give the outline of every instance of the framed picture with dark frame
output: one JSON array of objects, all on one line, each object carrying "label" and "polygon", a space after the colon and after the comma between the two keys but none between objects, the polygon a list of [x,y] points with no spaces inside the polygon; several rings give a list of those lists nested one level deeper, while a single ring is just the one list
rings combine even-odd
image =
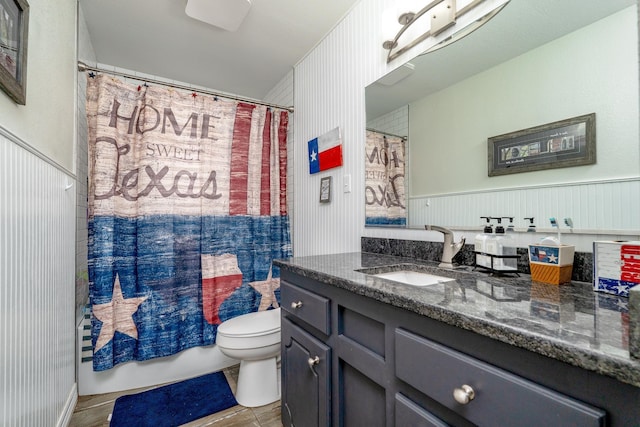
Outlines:
[{"label": "framed picture with dark frame", "polygon": [[517,173],[594,164],[596,160],[596,130],[595,113],[576,117],[489,138],[488,143],[488,176],[496,176]]},{"label": "framed picture with dark frame", "polygon": [[29,6],[26,0],[0,0],[0,88],[19,105],[26,105],[26,81],[28,34]]},{"label": "framed picture with dark frame", "polygon": [[327,177],[321,178],[320,185],[320,200],[319,198],[320,203],[329,203],[331,200],[331,187],[332,177],[331,176]]}]

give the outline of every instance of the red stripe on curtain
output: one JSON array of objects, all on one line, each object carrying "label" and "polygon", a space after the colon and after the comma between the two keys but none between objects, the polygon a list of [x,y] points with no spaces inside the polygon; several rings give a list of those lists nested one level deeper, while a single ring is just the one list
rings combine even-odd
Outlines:
[{"label": "red stripe on curtain", "polygon": [[237,104],[232,143],[231,160],[229,206],[229,215],[247,215],[248,164],[248,157],[250,142],[252,112],[256,106],[251,104],[239,103]]},{"label": "red stripe on curtain", "polygon": [[271,215],[271,201],[270,186],[271,182],[270,167],[271,133],[271,124],[272,116],[271,109],[267,109],[265,119],[262,137],[262,150],[261,173],[261,184],[260,207],[260,216],[267,216]]},{"label": "red stripe on curtain", "polygon": [[288,125],[288,112],[282,111],[280,115],[280,123],[278,131],[279,160],[280,186],[280,215],[287,215],[287,146],[286,148]]}]

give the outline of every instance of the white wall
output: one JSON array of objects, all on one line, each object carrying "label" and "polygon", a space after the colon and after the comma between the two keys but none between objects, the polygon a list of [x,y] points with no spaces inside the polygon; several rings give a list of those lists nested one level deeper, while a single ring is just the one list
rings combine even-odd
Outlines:
[{"label": "white wall", "polygon": [[[294,117],[295,125],[294,180],[296,187],[294,198],[295,211],[293,233],[295,256],[360,251],[360,236],[442,241],[440,233],[406,229],[364,228],[364,165],[365,111],[364,88],[403,62],[398,60],[388,67],[385,52],[381,47],[383,32],[382,15],[397,2],[390,0],[362,0],[328,36],[295,67],[294,94],[296,113]],[[341,126],[344,142],[343,148],[344,166],[314,175],[309,174],[306,147],[307,141],[337,126]],[[334,192],[332,203],[320,205],[318,201],[319,183],[322,176],[333,176]],[[343,178],[348,175],[352,178],[352,190],[349,194],[342,191]],[[602,236],[571,236],[583,240],[580,244],[580,249],[589,247],[589,241]],[[418,52],[419,46],[405,55],[407,59]]]},{"label": "white wall", "polygon": [[[380,34],[380,13],[394,1],[362,0],[328,36],[295,67],[294,82],[295,127],[294,142],[294,179],[295,185],[294,202],[293,247],[295,256],[354,251],[360,250],[360,238],[364,232],[364,176],[365,110],[364,87],[387,72],[384,52],[381,47],[382,41],[375,35]],[[343,139],[343,166],[310,176],[306,142],[338,126],[341,128]],[[326,204],[319,204],[320,179],[326,176],[333,176],[332,201]],[[343,181],[346,177],[352,181],[351,192],[343,192]]]},{"label": "white wall", "polygon": [[75,184],[74,166],[76,27],[76,0],[29,0],[30,10],[26,91],[26,105],[20,107],[0,91],[0,198],[0,342],[0,375],[3,391],[0,395],[0,426],[51,426],[68,424],[76,399],[74,356],[75,352],[74,301],[75,188],[67,186]]},{"label": "white wall", "polygon": [[26,105],[22,106],[16,104],[2,92],[0,92],[0,124],[8,130],[69,171],[74,172],[74,147],[75,48],[75,37],[76,23],[75,19],[76,1],[72,0],[29,0],[30,8],[27,66]]}]

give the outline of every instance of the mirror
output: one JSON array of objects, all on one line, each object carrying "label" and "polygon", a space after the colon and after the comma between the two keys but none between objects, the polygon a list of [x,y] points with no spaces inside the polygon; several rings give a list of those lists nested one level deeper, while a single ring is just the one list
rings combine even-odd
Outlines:
[{"label": "mirror", "polygon": [[[526,217],[534,217],[539,228],[550,228],[545,222],[549,217],[572,218],[575,232],[613,231],[617,234],[638,234],[640,202],[629,194],[640,194],[640,170],[637,8],[635,0],[512,0],[499,14],[472,34],[442,49],[413,58],[366,88],[367,129],[407,137],[406,157],[405,198],[409,227],[423,227],[424,223],[476,229],[481,225],[479,216],[512,217],[517,231],[527,229]],[[596,116],[596,164],[488,177],[488,139],[592,113]]]}]

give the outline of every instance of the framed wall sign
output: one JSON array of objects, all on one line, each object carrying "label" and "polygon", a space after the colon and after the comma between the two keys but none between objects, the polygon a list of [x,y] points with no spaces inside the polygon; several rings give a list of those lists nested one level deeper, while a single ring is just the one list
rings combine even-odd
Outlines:
[{"label": "framed wall sign", "polygon": [[329,203],[331,200],[331,185],[332,177],[331,176],[327,177],[321,178],[320,185],[320,200],[319,198],[320,203]]},{"label": "framed wall sign", "polygon": [[26,0],[0,0],[0,88],[18,104],[25,105],[26,101],[26,81],[27,59],[28,33],[29,6]]},{"label": "framed wall sign", "polygon": [[596,143],[595,112],[587,115],[576,117],[494,137],[488,138],[488,176],[494,176],[556,168],[578,166],[596,163]]}]

